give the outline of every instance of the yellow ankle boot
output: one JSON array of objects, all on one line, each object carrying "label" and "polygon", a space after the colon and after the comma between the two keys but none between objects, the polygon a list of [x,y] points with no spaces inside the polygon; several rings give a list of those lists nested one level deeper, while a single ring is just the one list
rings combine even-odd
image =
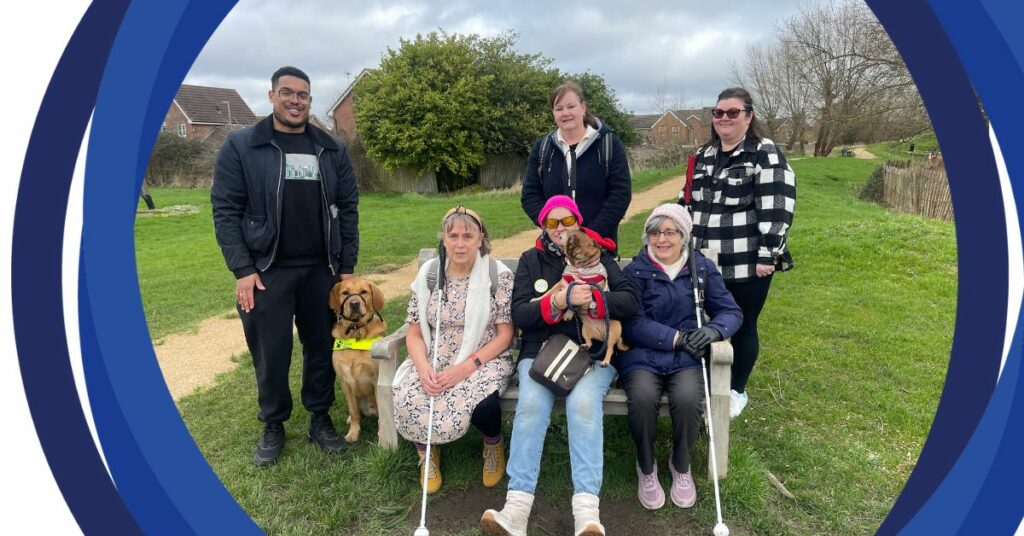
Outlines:
[{"label": "yellow ankle boot", "polygon": [[[434,493],[442,486],[442,477],[440,469],[439,449],[435,446],[431,446],[429,466],[426,471],[427,489],[427,493]],[[420,484],[422,487],[424,476],[424,464],[426,456],[426,451],[417,451],[420,459],[419,465],[420,475]]]},{"label": "yellow ankle boot", "polygon": [[500,442],[493,444],[484,443],[483,448],[483,470],[482,477],[484,486],[490,488],[498,484],[504,475],[506,462],[505,458],[505,454],[502,443]]}]

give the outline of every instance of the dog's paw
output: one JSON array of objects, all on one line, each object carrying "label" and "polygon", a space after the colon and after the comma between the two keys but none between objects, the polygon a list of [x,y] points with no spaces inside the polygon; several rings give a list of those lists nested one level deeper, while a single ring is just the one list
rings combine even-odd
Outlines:
[{"label": "dog's paw", "polygon": [[360,430],[359,428],[350,428],[349,432],[344,436],[345,440],[349,443],[353,443],[359,440]]}]

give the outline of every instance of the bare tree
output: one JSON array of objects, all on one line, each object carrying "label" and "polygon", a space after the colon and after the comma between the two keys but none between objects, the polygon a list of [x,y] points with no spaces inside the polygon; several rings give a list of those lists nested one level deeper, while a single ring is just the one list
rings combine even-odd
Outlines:
[{"label": "bare tree", "polygon": [[865,4],[856,0],[834,0],[828,3],[802,7],[797,14],[777,28],[781,43],[796,80],[806,86],[816,110],[818,129],[814,152],[817,157],[827,155],[839,143],[848,143],[860,133],[880,130],[879,126],[894,121],[915,130],[927,123],[916,88],[902,60],[888,36]]},{"label": "bare tree", "polygon": [[651,108],[661,113],[671,110],[677,110],[686,108],[686,94],[684,89],[676,87],[670,89],[664,81],[655,88],[655,93],[651,98],[650,102]]}]

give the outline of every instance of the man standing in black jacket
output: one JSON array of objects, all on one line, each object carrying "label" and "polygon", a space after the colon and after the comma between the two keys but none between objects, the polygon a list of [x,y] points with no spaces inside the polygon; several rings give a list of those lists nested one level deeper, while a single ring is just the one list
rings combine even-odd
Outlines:
[{"label": "man standing in black jacket", "polygon": [[292,327],[294,322],[303,348],[301,402],[311,415],[308,437],[326,452],[341,452],[348,445],[336,432],[328,412],[334,401],[334,372],[332,366],[332,318],[328,303],[329,290],[336,280],[351,277],[358,257],[358,191],[353,169],[343,143],[308,122],[311,101],[309,76],[295,67],[282,67],[273,74],[268,95],[274,113],[255,125],[231,133],[218,154],[211,195],[216,236],[228,266],[236,278],[237,307],[254,364],[260,410],[257,418],[266,424],[252,461],[259,466],[276,463],[285,443],[284,422],[291,416],[292,400],[288,379],[292,348]]}]

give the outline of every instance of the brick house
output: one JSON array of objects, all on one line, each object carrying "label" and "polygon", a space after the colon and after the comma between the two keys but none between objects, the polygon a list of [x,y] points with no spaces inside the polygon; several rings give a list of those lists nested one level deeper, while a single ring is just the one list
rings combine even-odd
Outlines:
[{"label": "brick house", "polygon": [[711,107],[693,109],[670,110],[663,113],[653,124],[651,128],[651,136],[655,144],[662,145],[698,145],[705,142],[709,138],[711,125]]},{"label": "brick house", "polygon": [[630,115],[627,119],[630,124],[638,134],[642,146],[650,145],[654,143],[652,128],[655,123],[661,118],[662,114],[649,114],[645,115]]},{"label": "brick house", "polygon": [[327,115],[334,128],[334,133],[344,141],[349,142],[358,136],[355,121],[354,87],[366,76],[374,72],[374,69],[363,69],[343,92],[328,110]]},{"label": "brick house", "polygon": [[255,115],[236,90],[183,84],[179,89],[174,98],[161,126],[161,131],[172,132],[185,139],[196,139],[206,141],[211,138],[222,138],[225,133],[240,127],[257,123],[260,118]]}]

